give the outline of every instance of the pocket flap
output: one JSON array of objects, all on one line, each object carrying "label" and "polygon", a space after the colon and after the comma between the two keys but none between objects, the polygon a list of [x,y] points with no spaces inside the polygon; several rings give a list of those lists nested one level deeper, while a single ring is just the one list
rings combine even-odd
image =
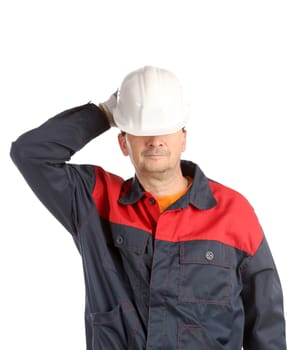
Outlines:
[{"label": "pocket flap", "polygon": [[182,242],[180,245],[180,264],[201,264],[221,266],[227,268],[231,267],[231,248],[223,244],[216,241],[204,240],[193,240],[195,241]]},{"label": "pocket flap", "polygon": [[107,312],[102,312],[92,313],[90,316],[91,320],[93,325],[100,325],[112,323],[116,320],[118,319],[120,310],[120,305],[117,305],[116,307],[111,310]]},{"label": "pocket flap", "polygon": [[127,250],[133,253],[139,254],[140,255],[144,254],[147,244],[147,242],[150,237],[150,235],[145,232],[135,228],[112,224],[112,229],[110,237],[110,243],[114,245],[114,246],[118,248]]}]

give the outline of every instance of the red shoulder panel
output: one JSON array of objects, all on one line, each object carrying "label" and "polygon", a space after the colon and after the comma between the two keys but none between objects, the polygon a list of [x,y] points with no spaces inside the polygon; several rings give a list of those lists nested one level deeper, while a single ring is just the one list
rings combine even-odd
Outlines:
[{"label": "red shoulder panel", "polygon": [[263,238],[263,232],[253,209],[247,200],[239,193],[217,183],[210,182],[211,189],[218,203],[217,207],[207,210],[201,210],[197,209],[191,205],[185,209],[169,210],[160,214],[158,206],[149,201],[149,196],[133,205],[121,205],[117,202],[120,197],[123,180],[115,175],[109,174],[102,169],[97,167],[96,170],[96,189],[92,194],[100,216],[112,222],[130,227],[134,227],[145,231],[154,235],[155,239],[176,242],[195,240],[215,240],[223,243],[243,251],[251,255],[254,255]]}]

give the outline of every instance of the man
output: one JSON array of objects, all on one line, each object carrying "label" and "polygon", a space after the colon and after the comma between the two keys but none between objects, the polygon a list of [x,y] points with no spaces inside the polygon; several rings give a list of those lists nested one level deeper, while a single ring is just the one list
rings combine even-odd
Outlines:
[{"label": "man", "polygon": [[[268,245],[254,211],[246,199],[235,191],[207,178],[196,164],[181,159],[181,153],[185,150],[188,115],[183,99],[181,85],[172,72],[155,67],[147,66],[127,74],[117,93],[98,106],[91,103],[62,112],[39,127],[20,136],[11,149],[12,158],[30,186],[42,202],[72,235],[83,261],[86,290],[86,309],[85,313],[87,350],[106,349],[227,350],[286,350],[285,326],[281,285]],[[129,157],[135,169],[135,177],[126,181],[98,166],[67,164],[70,157],[95,137],[108,130],[112,126],[117,126],[121,131],[118,137],[119,145],[124,155]]]}]

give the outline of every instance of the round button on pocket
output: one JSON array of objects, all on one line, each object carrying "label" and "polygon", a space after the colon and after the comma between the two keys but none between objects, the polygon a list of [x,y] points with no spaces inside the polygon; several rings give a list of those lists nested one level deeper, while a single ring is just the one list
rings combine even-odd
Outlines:
[{"label": "round button on pocket", "polygon": [[208,261],[212,261],[214,258],[214,253],[212,251],[208,251],[205,253],[205,257]]},{"label": "round button on pocket", "polygon": [[122,243],[123,245],[124,240],[122,236],[121,237],[120,235],[116,237],[116,240],[117,244],[121,245]]}]

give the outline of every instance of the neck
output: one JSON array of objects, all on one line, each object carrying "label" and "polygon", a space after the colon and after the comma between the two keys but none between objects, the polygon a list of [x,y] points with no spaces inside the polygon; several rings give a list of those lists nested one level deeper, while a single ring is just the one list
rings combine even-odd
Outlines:
[{"label": "neck", "polygon": [[153,196],[158,197],[166,196],[170,195],[175,194],[184,190],[189,185],[189,181],[184,177],[181,172],[168,176],[162,173],[150,175],[146,176],[142,174],[137,174],[137,178],[143,187],[145,191],[150,192]]}]

